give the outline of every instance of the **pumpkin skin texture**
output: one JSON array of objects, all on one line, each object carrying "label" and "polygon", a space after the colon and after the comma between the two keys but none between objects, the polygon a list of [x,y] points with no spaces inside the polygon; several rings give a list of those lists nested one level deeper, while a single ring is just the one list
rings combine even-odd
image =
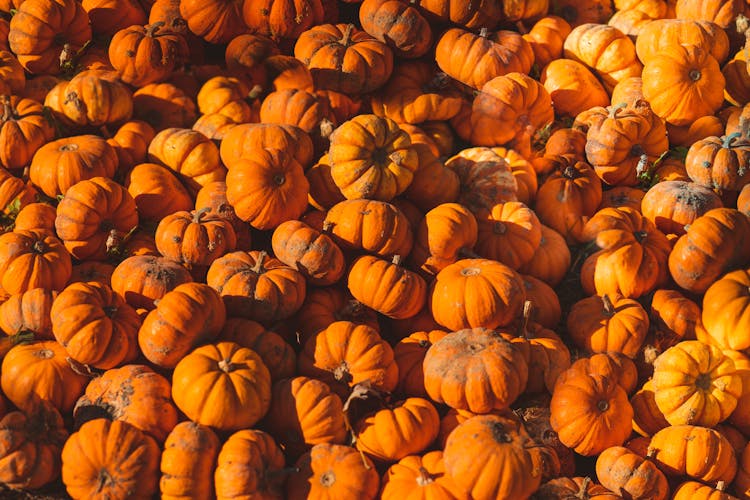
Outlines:
[{"label": "pumpkin skin texture", "polygon": [[164,165],[177,173],[178,177],[188,189],[189,193],[194,197],[202,186],[210,182],[225,180],[226,170],[220,162],[219,150],[211,140],[199,132],[188,129],[170,127],[159,131],[149,145],[148,150],[149,161]]},{"label": "pumpkin skin texture", "polygon": [[30,231],[21,230],[0,235],[0,287],[5,293],[12,294],[22,293],[34,288],[42,288],[54,290],[62,290],[70,278],[72,271],[72,265],[71,256],[58,238],[35,230]]},{"label": "pumpkin skin texture", "polygon": [[490,210],[497,204],[517,200],[519,191],[519,183],[515,177],[511,162],[505,155],[509,150],[502,148],[474,147],[462,150],[447,160],[445,165],[456,173],[459,179],[460,191],[456,202],[467,208],[476,215],[485,210]]},{"label": "pumpkin skin texture", "polygon": [[[734,450],[728,440],[716,430],[692,425],[678,425],[668,427],[659,431],[652,437],[648,450],[657,466],[668,476],[688,476],[706,483],[714,483],[718,481],[731,482],[737,471],[738,465]],[[705,460],[705,456],[711,456],[711,460]]]},{"label": "pumpkin skin texture", "polygon": [[503,204],[498,204],[485,213],[485,217],[478,217],[478,233],[477,242],[474,249],[478,254],[486,258],[498,261],[516,270],[533,258],[534,254],[542,239],[541,224],[534,211],[521,202],[508,202]]},{"label": "pumpkin skin texture", "polygon": [[39,401],[29,407],[26,412],[14,411],[7,414],[0,421],[0,480],[7,486],[14,489],[37,489],[51,482],[59,477],[61,465],[60,454],[68,434],[60,414],[50,403]]},{"label": "pumpkin skin texture", "polygon": [[516,150],[515,143],[530,150],[530,140],[539,130],[554,121],[554,114],[551,97],[542,84],[523,73],[513,72],[502,76],[495,77],[484,84],[472,103],[470,121],[471,129],[470,142],[478,146],[500,146],[510,142]]},{"label": "pumpkin skin texture", "polygon": [[476,219],[470,210],[458,203],[444,203],[427,212],[420,222],[416,229],[415,245],[410,255],[410,260],[423,271],[432,275],[436,274],[446,266],[455,262],[460,259],[462,251],[468,251],[476,245],[478,232]]},{"label": "pumpkin skin texture", "polygon": [[84,394],[77,402],[73,412],[74,421],[77,427],[86,422],[103,418],[127,422],[153,437],[161,444],[178,422],[178,412],[170,396],[170,383],[166,378],[145,365],[132,364],[105,371],[103,375],[92,380],[88,385]]},{"label": "pumpkin skin texture", "polygon": [[356,95],[372,92],[387,82],[393,70],[393,52],[387,45],[364,31],[358,29],[352,24],[323,24],[314,27],[299,36],[294,47],[294,56],[303,62],[310,69],[316,88]]},{"label": "pumpkin skin texture", "polygon": [[567,319],[567,325],[570,336],[578,347],[583,348],[590,352],[619,352],[633,359],[639,353],[648,332],[650,324],[649,317],[646,311],[637,301],[620,296],[611,296],[606,295],[602,297],[595,295],[577,302],[571,307]]},{"label": "pumpkin skin texture", "polygon": [[729,53],[729,39],[727,32],[714,23],[708,20],[699,20],[683,18],[673,19],[662,19],[652,21],[646,24],[636,38],[635,45],[638,57],[644,64],[651,60],[657,54],[665,52],[677,45],[688,44],[700,46],[710,51],[711,55],[721,64],[725,61]]},{"label": "pumpkin skin texture", "polygon": [[[187,95],[186,91],[170,83],[165,82],[149,84],[140,88],[133,93],[134,118],[148,123],[153,129],[155,134],[169,128],[181,128],[190,127],[196,120],[198,116],[194,97]],[[151,141],[146,144],[148,150]],[[215,167],[215,163],[211,163]]]},{"label": "pumpkin skin texture", "polygon": [[337,321],[307,340],[298,358],[298,371],[300,375],[316,378],[329,384],[336,393],[343,397],[347,396],[351,387],[368,379],[374,388],[381,391],[392,392],[398,382],[398,366],[395,362],[392,348],[374,329],[366,325],[360,325],[347,321]]},{"label": "pumpkin skin texture", "polygon": [[[508,341],[498,332],[485,328],[462,329],[446,336],[432,345],[425,356],[423,364],[425,389],[432,400],[446,404],[452,408],[469,410],[475,413],[487,413],[493,410],[501,410],[509,407],[525,388],[528,377],[528,366],[521,352]],[[481,372],[483,377],[476,376]]]},{"label": "pumpkin skin texture", "polygon": [[585,290],[593,292],[591,284],[599,295],[620,295],[631,298],[637,298],[664,284],[667,280],[667,264],[671,246],[665,235],[655,228],[654,224],[637,210],[629,207],[602,209],[586,222],[581,238],[585,242],[593,241],[601,249],[587,258],[581,271],[581,279]]},{"label": "pumpkin skin texture", "polygon": [[528,498],[540,485],[542,474],[537,446],[519,421],[495,415],[480,415],[471,418],[458,425],[448,437],[443,455],[446,473],[452,477],[458,486],[477,499],[504,498]]},{"label": "pumpkin skin texture", "polygon": [[540,500],[574,500],[578,498],[585,498],[591,500],[618,500],[623,497],[592,481],[590,477],[578,477],[561,477],[553,479],[541,485],[535,494]]},{"label": "pumpkin skin texture", "polygon": [[[380,116],[386,116],[401,124],[418,124],[428,121],[448,120],[457,114],[460,109],[462,98],[456,91],[452,89],[449,82],[442,74],[437,72],[434,65],[422,60],[403,63],[395,68],[388,82],[377,92],[373,94],[371,105],[374,113]],[[405,4],[389,0],[384,3],[394,3]],[[383,0],[373,0],[373,3],[383,2]]]},{"label": "pumpkin skin texture", "polygon": [[3,387],[3,392],[13,404],[24,411],[31,412],[40,400],[49,402],[62,414],[68,414],[73,408],[77,399],[81,396],[88,381],[86,377],[73,371],[66,359],[68,353],[55,341],[43,341],[30,344],[19,344],[10,349],[3,359],[1,380]]},{"label": "pumpkin skin texture", "polygon": [[564,47],[564,53],[565,57],[581,62],[596,72],[601,79],[606,90],[610,92],[619,81],[630,76],[639,76],[642,69],[642,64],[637,58],[634,44],[626,35],[616,28],[605,24],[585,23],[574,28],[565,40]]},{"label": "pumpkin skin texture", "polygon": [[576,360],[571,367],[560,375],[557,382],[565,381],[569,378],[574,378],[579,375],[600,375],[621,386],[627,394],[633,393],[637,387],[638,379],[638,372],[635,363],[629,358],[623,354],[614,352],[600,353],[594,354],[589,357],[583,357]]},{"label": "pumpkin skin texture", "polygon": [[237,242],[236,235],[232,226],[229,222],[217,216],[208,214],[209,208],[203,208],[199,210],[175,212],[161,219],[155,233],[155,241],[157,249],[163,256],[180,263],[192,270],[197,270],[209,266],[213,261],[227,253],[235,250]]},{"label": "pumpkin skin texture", "polygon": [[543,281],[547,284],[554,287],[562,281],[570,266],[571,260],[571,256],[569,248],[563,236],[555,230],[543,224],[541,225],[542,236],[540,243],[531,260],[522,266],[518,271],[532,276]]},{"label": "pumpkin skin texture", "polygon": [[[72,0],[34,0],[18,7],[17,16],[13,16],[15,20],[11,19],[8,35],[8,45],[25,69],[33,74],[60,74],[60,58],[65,44],[69,45],[70,50],[74,53],[91,40],[92,33],[88,15],[79,2]],[[59,35],[55,37],[50,36],[51,32]]]},{"label": "pumpkin skin texture", "polygon": [[748,286],[750,286],[750,273],[745,270],[737,270],[726,274],[712,284],[705,293],[702,304],[702,324],[712,343],[724,349],[743,350],[750,348],[750,341],[744,333],[747,324],[748,296]]},{"label": "pumpkin skin texture", "polygon": [[432,345],[449,333],[442,330],[432,330],[430,331],[417,331],[402,339],[394,347],[394,357],[399,369],[399,381],[395,392],[412,397],[428,397],[424,385],[423,362],[427,352]]},{"label": "pumpkin skin texture", "polygon": [[563,54],[563,47],[564,41],[572,29],[566,20],[558,16],[552,15],[548,15],[538,20],[533,26],[530,31],[522,36],[530,45],[534,54],[534,62],[538,67],[543,68],[553,61],[561,58]]},{"label": "pumpkin skin texture", "polygon": [[416,7],[396,0],[364,0],[360,6],[359,19],[363,30],[391,47],[397,56],[405,58],[417,58],[427,53],[432,43],[432,32],[429,24]]},{"label": "pumpkin skin texture", "polygon": [[388,468],[382,479],[382,487],[379,496],[384,500],[396,500],[404,498],[405,492],[410,498],[419,499],[462,499],[466,498],[466,492],[461,490],[451,476],[446,474],[442,450],[428,452],[422,456],[416,455],[410,455],[403,458]]},{"label": "pumpkin skin texture", "polygon": [[376,498],[379,489],[380,478],[373,462],[352,447],[336,444],[322,443],[316,445],[308,452],[302,455],[295,464],[297,470],[288,476],[285,490],[286,498],[293,500],[314,500],[354,498],[365,500],[372,500]]},{"label": "pumpkin skin texture", "polygon": [[217,500],[240,498],[282,498],[281,493],[283,486],[284,476],[279,474],[285,463],[284,455],[281,450],[270,435],[263,431],[251,429],[243,429],[231,435],[223,445],[218,455],[214,478]]},{"label": "pumpkin skin texture", "polygon": [[277,441],[288,458],[295,460],[313,446],[321,443],[344,444],[347,432],[343,414],[343,404],[338,395],[334,393],[328,385],[318,379],[301,376],[276,381],[272,390],[271,405],[262,425]]},{"label": "pumpkin skin texture", "polygon": [[668,260],[669,271],[676,284],[685,290],[695,293],[704,293],[720,275],[743,265],[750,259],[750,249],[746,243],[750,237],[750,223],[745,215],[735,209],[725,208],[717,208],[708,211],[693,222],[687,232],[675,242]]},{"label": "pumpkin skin texture", "polygon": [[46,195],[53,198],[64,194],[72,186],[82,180],[98,176],[112,178],[118,167],[118,162],[116,152],[103,138],[92,135],[81,135],[83,136],[68,137],[49,142],[40,148],[34,156],[30,167],[29,176],[34,185],[38,186]]},{"label": "pumpkin skin texture", "polygon": [[216,341],[230,341],[255,351],[269,370],[272,381],[292,376],[295,372],[296,366],[296,355],[291,345],[279,334],[254,321],[245,318],[229,317],[225,323]]},{"label": "pumpkin skin texture", "polygon": [[307,196],[310,188],[302,167],[294,157],[282,150],[261,149],[254,154],[252,159],[242,159],[237,161],[228,172],[226,179],[227,188],[226,195],[229,202],[235,209],[237,216],[243,221],[260,230],[274,229],[284,221],[299,218],[307,208]]},{"label": "pumpkin skin texture", "polygon": [[311,137],[300,128],[292,125],[259,123],[245,123],[231,128],[221,141],[220,152],[221,161],[231,170],[237,161],[243,158],[252,159],[259,148],[281,149],[292,155],[303,168],[308,168],[313,162],[314,158],[313,143]]},{"label": "pumpkin skin texture", "polygon": [[462,259],[440,271],[431,286],[428,299],[430,308],[435,319],[439,324],[452,331],[476,327],[493,328],[510,324],[520,314],[525,298],[525,288],[519,274],[503,264],[487,259]]},{"label": "pumpkin skin texture", "polygon": [[[710,486],[704,484],[696,481],[687,481],[682,483],[674,489],[673,493],[672,500],[735,500],[738,498],[725,492],[722,488]],[[738,488],[738,479],[735,483],[735,488]]]},{"label": "pumpkin skin texture", "polygon": [[648,438],[660,430],[669,426],[669,423],[656,405],[652,380],[649,380],[631,397],[630,402],[634,409],[633,430],[640,435]]},{"label": "pumpkin skin texture", "polygon": [[709,136],[695,142],[690,146],[685,161],[687,173],[693,181],[710,189],[714,189],[720,194],[726,191],[740,191],[746,184],[750,183],[750,173],[747,169],[747,165],[750,160],[750,144],[747,139],[741,138],[741,133],[737,132],[723,137]]},{"label": "pumpkin skin texture", "polygon": [[99,497],[120,498],[150,498],[158,489],[160,448],[154,439],[126,422],[97,419],[86,423],[69,438],[62,450],[62,479],[68,493],[74,499]]},{"label": "pumpkin skin texture", "polygon": [[719,348],[697,341],[683,341],[663,352],[654,362],[653,384],[655,401],[659,409],[671,425],[696,425],[711,427],[727,419],[736,408],[738,399],[742,396],[743,382],[735,367],[733,360],[722,354]]},{"label": "pumpkin skin texture", "polygon": [[192,278],[189,271],[179,264],[160,256],[150,255],[136,255],[125,258],[112,272],[111,281],[112,289],[122,296],[128,304],[134,308],[150,310],[156,307],[154,302],[179,285],[184,283],[191,282]]},{"label": "pumpkin skin texture", "polygon": [[342,277],[345,271],[344,255],[325,230],[321,233],[302,222],[293,220],[284,222],[275,229],[272,238],[272,250],[279,260],[303,273],[311,285],[322,286],[334,284]]},{"label": "pumpkin skin texture", "polygon": [[271,393],[271,380],[269,371],[255,352],[232,342],[221,342],[198,347],[179,361],[172,375],[172,397],[175,403],[191,420],[225,431],[242,429],[251,427],[262,418],[269,408]]},{"label": "pumpkin skin texture", "polygon": [[249,250],[252,242],[252,236],[250,231],[250,227],[238,218],[234,209],[229,203],[226,197],[226,191],[227,187],[225,181],[214,181],[203,186],[196,196],[194,202],[194,206],[195,210],[200,210],[207,207],[209,215],[217,216],[230,222],[237,238],[237,250]]},{"label": "pumpkin skin texture", "polygon": [[326,214],[324,224],[331,224],[331,237],[345,250],[357,249],[378,255],[382,257],[404,256],[410,253],[412,249],[414,238],[413,230],[404,213],[396,206],[386,202],[374,200],[359,199],[345,201],[335,204]]},{"label": "pumpkin skin texture", "polygon": [[139,217],[145,220],[160,221],[169,215],[179,211],[190,210],[193,206],[193,201],[187,190],[179,180],[175,173],[163,166],[152,163],[140,163],[130,170],[125,181],[125,185],[133,198],[138,210]]},{"label": "pumpkin skin texture", "polygon": [[229,253],[213,262],[206,276],[206,283],[217,291],[222,296],[229,316],[245,317],[267,325],[290,317],[301,307],[306,295],[306,283],[303,275],[298,271],[267,255],[265,251],[261,252],[256,251],[246,252],[239,251]]},{"label": "pumpkin skin texture", "polygon": [[541,223],[560,233],[570,243],[581,241],[584,226],[589,219],[597,210],[602,200],[602,183],[591,165],[571,154],[553,156],[554,169],[540,186],[536,196],[535,211]]},{"label": "pumpkin skin texture", "polygon": [[610,98],[607,92],[599,81],[585,65],[573,59],[555,59],[543,67],[540,80],[551,97],[556,116],[574,116],[594,106],[607,106],[610,102]]},{"label": "pumpkin skin texture", "polygon": [[177,65],[189,56],[189,50],[185,37],[168,29],[159,32],[164,25],[162,22],[143,26],[131,26],[117,31],[111,39],[108,50],[109,60],[123,82],[136,87],[165,80],[174,70]]},{"label": "pumpkin skin texture", "polygon": [[22,168],[30,163],[36,151],[45,144],[52,140],[55,135],[54,128],[43,115],[43,107],[39,102],[26,98],[12,96],[0,98],[0,159],[0,166],[8,170]]},{"label": "pumpkin skin texture", "polygon": [[597,455],[610,446],[618,446],[623,444],[632,431],[633,410],[630,404],[626,393],[619,384],[605,376],[594,374],[576,374],[557,381],[550,404],[550,423],[562,443],[582,455],[587,456]]},{"label": "pumpkin skin texture", "polygon": [[61,102],[62,113],[78,127],[97,127],[122,124],[130,119],[133,113],[133,99],[130,89],[116,77],[115,73],[105,69],[91,69],[80,72],[70,80],[64,88],[65,100]]},{"label": "pumpkin skin texture", "polygon": [[176,425],[167,437],[161,457],[160,467],[161,475],[159,486],[161,498],[165,500],[178,500],[186,496],[194,498],[208,498],[214,494],[213,473],[216,461],[221,445],[218,437],[210,427],[189,421],[185,421]]},{"label": "pumpkin skin texture", "polygon": [[655,114],[672,124],[680,126],[688,124],[703,116],[714,114],[722,104],[725,79],[716,60],[708,51],[698,46],[690,45],[673,46],[667,51],[655,56],[645,64],[642,74],[644,96],[649,103]]},{"label": "pumpkin skin texture", "polygon": [[420,453],[428,447],[438,435],[440,418],[434,406],[429,400],[421,398],[409,398],[376,412],[364,418],[354,425],[354,433],[356,437],[356,447],[367,455],[379,462],[394,462],[412,454]]},{"label": "pumpkin skin texture", "polygon": [[162,368],[174,368],[177,364],[194,346],[213,341],[218,335],[226,319],[226,310],[219,294],[211,287],[202,283],[184,283],[176,287],[160,298],[155,310],[149,312],[138,331],[138,341],[141,351],[150,362]]},{"label": "pumpkin skin texture", "polygon": [[603,181],[610,185],[622,185],[633,186],[637,185],[639,172],[655,161],[670,148],[665,123],[639,100],[631,107],[624,107],[620,104],[603,109],[588,110],[598,115],[587,131],[586,158]]},{"label": "pumpkin skin texture", "polygon": [[110,179],[103,177],[95,177],[77,183],[69,188],[58,205],[55,227],[57,233],[72,256],[80,260],[105,260],[107,256],[107,243],[111,236],[120,236],[130,233],[138,224],[138,213],[134,199],[123,186]]},{"label": "pumpkin skin texture", "polygon": [[[682,181],[663,181],[656,184],[647,191],[641,202],[641,210],[644,216],[653,222],[659,230],[666,234],[682,235],[686,232],[685,227],[690,225],[697,218],[714,208],[720,208],[722,204],[721,199],[710,189],[695,183]],[[670,200],[670,203],[665,203],[665,200]]]},{"label": "pumpkin skin texture", "polygon": [[[379,325],[377,315],[374,311],[357,301],[341,287],[326,287],[324,288],[312,288],[306,295],[304,302],[295,316],[297,329],[299,334],[299,344],[304,345],[308,339],[324,329],[335,321],[349,321],[359,324],[365,324],[379,332]],[[412,323],[411,318],[407,322]]]},{"label": "pumpkin skin texture", "polygon": [[427,297],[427,285],[423,278],[417,274],[402,267],[399,255],[394,257],[393,261],[389,262],[373,256],[366,255],[357,258],[351,265],[347,280],[349,290],[356,299],[365,305],[386,316],[396,319],[406,319],[414,316],[424,307]]},{"label": "pumpkin skin texture", "polygon": [[123,298],[107,285],[95,282],[77,282],[68,286],[55,298],[50,311],[54,337],[66,350],[71,358],[81,363],[103,369],[110,369],[122,363],[134,360],[137,355],[136,338],[141,319],[133,308],[128,305]]},{"label": "pumpkin skin texture", "polygon": [[19,294],[12,295],[0,305],[0,329],[8,336],[26,333],[32,333],[35,340],[50,340],[54,339],[49,313],[52,303],[58,294],[58,291],[41,288],[35,288]]},{"label": "pumpkin skin texture", "polygon": [[190,31],[210,43],[226,43],[235,37],[245,32],[247,28],[242,20],[242,2],[222,0],[207,1],[203,0],[187,0],[179,2],[179,14],[185,20]]},{"label": "pumpkin skin texture", "polygon": [[597,477],[603,486],[612,491],[622,492],[634,498],[647,498],[657,500],[667,500],[669,493],[669,487],[666,478],[653,462],[640,456],[624,447],[614,446],[603,451],[597,459],[596,464]]},{"label": "pumpkin skin texture", "polygon": [[459,28],[450,28],[441,35],[435,48],[435,60],[440,69],[451,77],[468,86],[478,90],[495,77],[515,73],[526,73],[530,71],[534,55],[530,45],[519,33],[503,30],[493,33],[483,30],[479,34]]},{"label": "pumpkin skin texture", "polygon": [[406,190],[419,166],[419,157],[407,133],[401,130],[396,122],[388,118],[371,115],[359,115],[344,123],[333,132],[328,156],[331,163],[331,175],[336,185],[347,199],[363,198],[388,201]]}]

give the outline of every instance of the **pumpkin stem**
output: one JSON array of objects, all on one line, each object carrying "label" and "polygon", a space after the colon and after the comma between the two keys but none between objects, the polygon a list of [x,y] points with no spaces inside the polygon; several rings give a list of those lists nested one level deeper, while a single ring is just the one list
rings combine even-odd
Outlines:
[{"label": "pumpkin stem", "polygon": [[726,482],[722,480],[721,480],[717,482],[715,489],[721,492],[725,491],[726,487]]},{"label": "pumpkin stem", "polygon": [[248,99],[253,100],[257,98],[262,94],[263,90],[262,86],[258,84],[257,84],[253,86],[253,88],[248,92],[247,97]]},{"label": "pumpkin stem", "polygon": [[253,266],[252,271],[257,274],[261,274],[263,271],[263,265],[266,258],[268,254],[265,250],[259,252],[255,265]]},{"label": "pumpkin stem", "polygon": [[72,370],[77,374],[91,378],[97,378],[100,374],[92,370],[90,366],[79,362],[70,357],[66,357],[66,361]]},{"label": "pumpkin stem", "polygon": [[419,470],[419,474],[416,479],[417,485],[422,487],[434,482],[434,480],[432,476],[427,469],[420,465]]},{"label": "pumpkin stem", "polygon": [[355,27],[354,24],[349,23],[346,27],[343,36],[340,40],[339,43],[344,46],[349,46],[351,36]]},{"label": "pumpkin stem", "polygon": [[697,81],[701,79],[702,75],[700,70],[698,69],[691,69],[688,74],[689,78],[693,81]]},{"label": "pumpkin stem", "polygon": [[10,100],[10,96],[6,95],[0,95],[0,106],[2,106],[2,114],[0,117],[0,122],[4,122],[8,121],[13,118],[13,114],[14,115]]},{"label": "pumpkin stem", "polygon": [[741,132],[735,132],[731,134],[723,137],[722,147],[725,148],[729,148],[731,147],[733,142],[735,141],[742,135]]},{"label": "pumpkin stem", "polygon": [[496,220],[498,221],[494,221],[492,228],[494,234],[501,235],[506,233],[507,231],[507,226],[502,221]]},{"label": "pumpkin stem", "polygon": [[166,23],[163,21],[159,21],[146,26],[145,27],[146,31],[145,35],[148,37],[154,37],[157,31],[163,27]]},{"label": "pumpkin stem", "polygon": [[586,476],[583,480],[581,484],[580,488],[577,494],[576,493],[576,498],[582,499],[587,499],[588,497],[587,491],[592,481],[590,477]]},{"label": "pumpkin stem", "polygon": [[59,62],[60,68],[64,68],[71,65],[74,58],[74,54],[71,45],[68,43],[64,43],[63,47],[59,56]]},{"label": "pumpkin stem", "polygon": [[345,426],[356,438],[356,433],[354,428],[360,420],[384,408],[385,408],[385,394],[381,392],[373,387],[369,380],[366,380],[354,386],[351,393],[344,403],[342,410],[344,418]]},{"label": "pumpkin stem", "polygon": [[334,226],[333,222],[328,220],[324,220],[321,230],[322,233],[326,234],[330,234],[330,233]]},{"label": "pumpkin stem", "polygon": [[627,107],[627,103],[626,102],[622,102],[618,104],[613,106],[609,106],[609,112],[608,117],[611,118],[616,118],[617,112]]},{"label": "pumpkin stem", "polygon": [[531,317],[533,310],[533,303],[529,300],[525,300],[523,308],[523,313],[518,336],[528,339],[533,338],[533,335],[530,331],[528,327]]},{"label": "pumpkin stem", "polygon": [[479,36],[483,38],[488,38],[489,34],[489,29],[485,27],[483,27],[480,29]]},{"label": "pumpkin stem", "polygon": [[218,365],[219,369],[226,373],[229,373],[235,370],[235,366],[231,361],[230,359],[223,359],[218,362]]},{"label": "pumpkin stem", "polygon": [[331,120],[327,118],[323,118],[320,123],[319,127],[320,131],[321,138],[329,138],[335,129],[335,124]]},{"label": "pumpkin stem", "polygon": [[400,166],[402,164],[403,160],[401,153],[394,151],[388,157],[394,165]]},{"label": "pumpkin stem", "polygon": [[615,313],[615,309],[613,304],[611,300],[607,294],[605,294],[601,297],[603,306],[604,312],[608,317],[612,317]]},{"label": "pumpkin stem", "polygon": [[530,33],[528,29],[522,20],[520,20],[515,23],[515,25],[519,33],[524,34]]},{"label": "pumpkin stem", "polygon": [[402,260],[403,260],[401,255],[395,254],[397,255],[394,255],[391,262],[395,265],[400,267],[402,264]]},{"label": "pumpkin stem", "polygon": [[47,247],[43,240],[39,239],[41,240],[36,240],[32,246],[32,251],[36,253],[41,254],[45,253],[47,249]]},{"label": "pumpkin stem", "polygon": [[200,223],[201,219],[210,211],[210,207],[204,207],[200,209],[193,212],[193,218],[192,222],[198,224],[196,223]]}]

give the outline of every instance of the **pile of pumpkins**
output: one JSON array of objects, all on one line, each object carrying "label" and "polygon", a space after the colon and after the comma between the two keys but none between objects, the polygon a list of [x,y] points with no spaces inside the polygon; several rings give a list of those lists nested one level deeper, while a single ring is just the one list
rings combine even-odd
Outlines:
[{"label": "pile of pumpkins", "polygon": [[393,499],[750,499],[750,41],[750,3],[731,0],[0,0],[0,480],[3,498],[227,499],[232,498]]}]

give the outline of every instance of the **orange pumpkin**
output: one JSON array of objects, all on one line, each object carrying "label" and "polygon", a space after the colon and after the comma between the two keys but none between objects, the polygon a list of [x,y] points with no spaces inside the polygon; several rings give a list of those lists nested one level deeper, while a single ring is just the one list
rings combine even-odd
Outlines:
[{"label": "orange pumpkin", "polygon": [[676,45],[646,61],[642,72],[643,86],[643,95],[650,104],[655,114],[674,125],[685,125],[703,116],[714,114],[722,104],[725,81],[718,63],[708,50],[696,45]]},{"label": "orange pumpkin", "polygon": [[393,351],[389,344],[381,338],[377,331],[366,325],[360,325],[347,321],[337,321],[307,340],[298,358],[298,372],[302,375],[316,378],[330,384],[336,393],[345,397],[353,386],[368,379],[375,389],[388,392],[394,389],[398,381],[398,365],[394,362]]},{"label": "orange pumpkin", "polygon": [[263,417],[270,407],[271,387],[270,373],[258,355],[253,351],[232,342],[220,342],[199,347],[180,360],[177,364],[172,375],[172,397],[177,407],[193,421],[225,431],[244,429],[251,427]]},{"label": "orange pumpkin", "polygon": [[557,381],[550,404],[550,422],[552,427],[558,434],[560,441],[580,454],[586,456],[597,455],[609,447],[623,444],[632,431],[633,410],[630,404],[626,393],[619,384],[605,376],[594,374],[579,374]]},{"label": "orange pumpkin", "polygon": [[344,123],[333,132],[328,156],[331,163],[331,175],[336,185],[347,199],[365,198],[385,201],[389,201],[406,190],[419,166],[419,159],[407,133],[401,130],[396,122],[388,118],[364,114]]},{"label": "orange pumpkin", "polygon": [[663,352],[654,362],[653,386],[655,402],[667,421],[672,425],[681,425],[685,424],[712,427],[728,418],[737,406],[737,401],[742,395],[742,380],[736,369],[733,360],[722,354],[719,348],[694,340],[681,342]]},{"label": "orange pumpkin", "polygon": [[[446,404],[452,408],[469,410],[478,414],[508,408],[523,391],[528,380],[528,366],[521,352],[498,332],[484,328],[471,328],[457,331],[444,337],[431,346],[426,355],[423,364],[425,389],[432,400]],[[482,376],[476,377],[479,372]]]}]

